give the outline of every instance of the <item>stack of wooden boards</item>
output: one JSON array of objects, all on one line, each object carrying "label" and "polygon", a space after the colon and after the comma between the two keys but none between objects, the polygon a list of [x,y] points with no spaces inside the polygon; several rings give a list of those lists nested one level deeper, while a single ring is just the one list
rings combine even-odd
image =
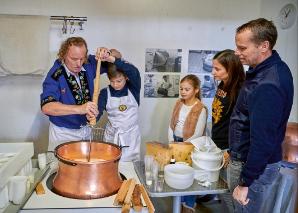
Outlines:
[{"label": "stack of wooden boards", "polygon": [[137,184],[135,179],[127,179],[129,180],[124,180],[116,196],[114,201],[114,205],[117,206],[122,205],[122,213],[127,213],[130,211],[131,205],[136,213],[142,211],[143,205],[141,197],[145,201],[145,205],[147,206],[149,213],[153,213],[155,210],[153,205],[143,185],[141,184]]},{"label": "stack of wooden boards", "polygon": [[189,142],[174,142],[166,144],[161,143],[159,142],[153,141],[151,142],[146,142],[146,155],[153,155],[156,161],[161,165],[165,165],[170,163],[170,160],[173,156],[177,163],[178,162],[185,162],[189,164],[190,165],[192,164],[191,155],[192,150],[193,152],[194,146]]}]

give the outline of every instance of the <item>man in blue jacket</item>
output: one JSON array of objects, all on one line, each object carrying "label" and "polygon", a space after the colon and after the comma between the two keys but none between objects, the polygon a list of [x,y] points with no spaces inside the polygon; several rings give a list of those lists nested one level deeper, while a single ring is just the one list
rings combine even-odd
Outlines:
[{"label": "man in blue jacket", "polygon": [[231,161],[228,170],[228,183],[231,190],[233,190],[233,198],[237,201],[235,204],[236,212],[262,212],[266,203],[271,203],[274,198],[271,189],[278,179],[279,174],[280,162],[282,159],[282,143],[284,139],[287,123],[293,102],[293,80],[290,69],[281,59],[279,55],[273,48],[277,39],[277,30],[273,23],[263,18],[260,18],[249,22],[237,28],[235,40],[236,44],[236,53],[244,65],[249,65],[249,69],[246,74],[246,80],[239,94],[237,102],[230,120],[230,128],[229,137]]}]

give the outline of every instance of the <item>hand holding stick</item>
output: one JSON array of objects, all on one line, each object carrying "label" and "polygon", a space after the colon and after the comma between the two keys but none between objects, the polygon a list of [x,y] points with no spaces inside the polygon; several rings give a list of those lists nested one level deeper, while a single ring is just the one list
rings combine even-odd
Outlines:
[{"label": "hand holding stick", "polygon": [[[94,89],[92,101],[97,105],[98,101],[100,85],[99,82],[100,84],[100,73],[101,61],[102,60],[98,59],[96,71],[96,75],[94,83]],[[91,126],[95,126],[96,124],[96,117],[95,117],[90,120],[90,124]]]}]

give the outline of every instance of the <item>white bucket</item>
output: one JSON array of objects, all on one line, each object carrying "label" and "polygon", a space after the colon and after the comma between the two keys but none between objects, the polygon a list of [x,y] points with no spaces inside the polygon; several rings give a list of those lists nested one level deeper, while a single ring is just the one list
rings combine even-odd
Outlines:
[{"label": "white bucket", "polygon": [[195,160],[199,167],[201,168],[214,169],[218,168],[221,164],[223,158],[223,154],[221,150],[217,148],[216,152],[205,152],[197,151],[193,152],[191,156],[193,160]]},{"label": "white bucket", "polygon": [[[223,166],[224,164],[224,160],[222,160],[222,162],[220,166],[216,168],[209,168],[199,165],[196,159],[193,158],[193,156],[191,156],[192,158],[192,166],[195,170],[195,179],[200,181],[201,182],[207,181],[211,182],[215,182],[218,181],[219,177],[220,170]],[[220,158],[223,159],[223,158],[224,157]]]}]

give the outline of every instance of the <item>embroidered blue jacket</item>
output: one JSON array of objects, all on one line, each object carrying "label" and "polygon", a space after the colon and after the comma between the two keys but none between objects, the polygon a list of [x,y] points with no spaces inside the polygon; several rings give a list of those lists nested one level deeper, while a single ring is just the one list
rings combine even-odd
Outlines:
[{"label": "embroidered blue jacket", "polygon": [[273,51],[272,55],[254,68],[250,68],[246,75],[246,80],[239,94],[238,99],[230,120],[229,141],[231,158],[235,160],[240,160],[244,162],[244,166],[242,170],[240,178],[243,183],[248,186],[262,174],[267,164],[276,163],[282,159],[282,148],[281,146],[285,136],[286,127],[293,102],[294,88],[292,75],[289,68],[281,59],[277,52]]},{"label": "embroidered blue jacket", "polygon": [[[140,97],[141,83],[141,79],[139,71],[135,66],[127,62],[120,59],[116,59],[114,63],[116,67],[124,71],[128,78],[125,85],[121,90],[117,90],[113,89],[110,85],[108,86],[111,92],[111,96],[116,97],[120,97],[127,96],[128,94],[128,89],[129,89],[131,93],[132,93],[138,104],[140,104]],[[102,115],[104,110],[106,110],[107,98],[108,100],[107,93],[107,88],[103,88],[100,93],[98,106],[99,106],[99,117]]]},{"label": "embroidered blue jacket", "polygon": [[[94,55],[88,55],[88,62],[83,65],[83,66],[86,71],[81,71],[79,74],[82,89],[81,91],[79,87],[73,76],[68,77],[64,68],[60,60],[56,60],[54,64],[48,73],[43,83],[43,91],[40,96],[41,102],[41,107],[47,103],[56,101],[60,102],[64,104],[75,105],[80,105],[92,100],[94,84],[93,80],[94,80],[96,72],[96,68],[97,62]],[[57,126],[62,127],[73,129],[79,129],[81,125],[86,125],[87,120],[85,115],[72,114],[74,115],[57,116],[53,116],[49,115],[49,120]],[[107,70],[101,66],[101,72],[105,72]]]}]

